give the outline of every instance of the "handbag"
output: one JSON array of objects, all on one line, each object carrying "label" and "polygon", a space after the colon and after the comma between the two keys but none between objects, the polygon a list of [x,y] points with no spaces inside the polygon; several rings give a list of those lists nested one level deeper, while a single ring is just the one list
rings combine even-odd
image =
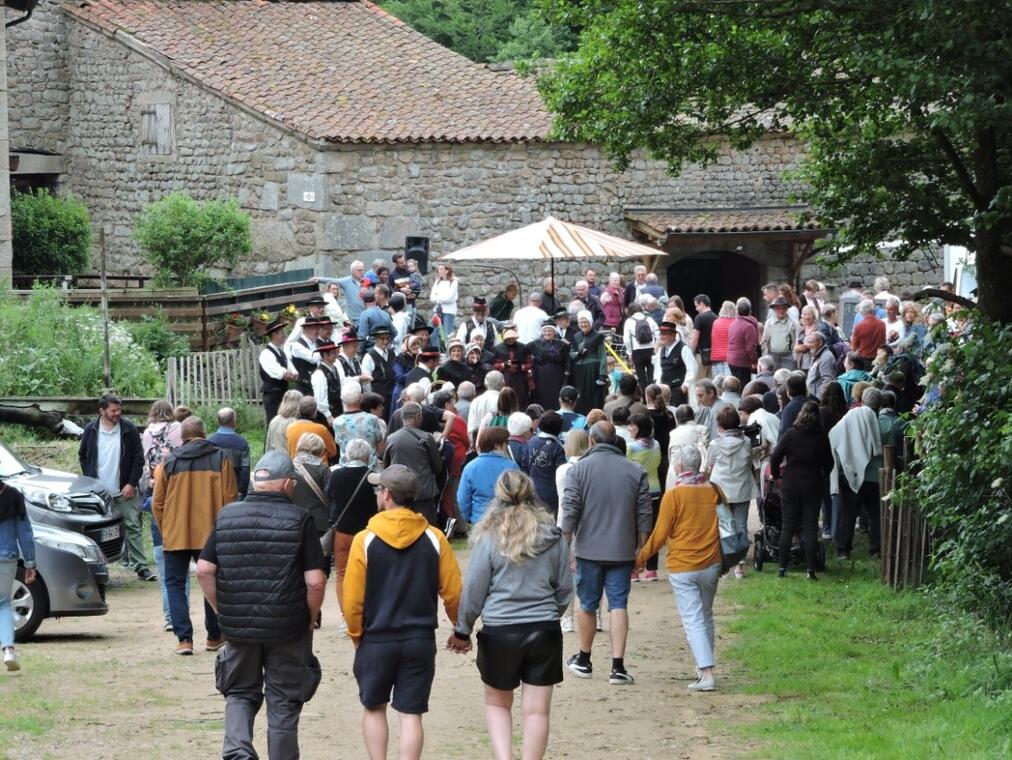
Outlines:
[{"label": "handbag", "polygon": [[711,483],[718,500],[716,510],[722,558],[722,575],[743,560],[747,554],[750,544],[747,525],[739,525],[726,501],[725,495],[716,485]]},{"label": "handbag", "polygon": [[368,476],[370,468],[366,467],[366,471],[349,498],[340,514],[333,520],[328,529],[320,538],[321,545],[321,549],[325,558],[332,557],[333,551],[334,535],[336,531],[336,527],[351,505]]}]

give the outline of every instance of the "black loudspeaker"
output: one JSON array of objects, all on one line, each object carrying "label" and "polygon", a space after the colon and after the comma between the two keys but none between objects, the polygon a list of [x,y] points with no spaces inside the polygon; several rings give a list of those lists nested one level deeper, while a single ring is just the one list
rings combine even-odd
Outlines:
[{"label": "black loudspeaker", "polygon": [[405,256],[409,259],[415,259],[418,264],[419,270],[423,275],[428,273],[428,267],[430,248],[430,239],[427,237],[415,237],[407,236],[405,242]]}]

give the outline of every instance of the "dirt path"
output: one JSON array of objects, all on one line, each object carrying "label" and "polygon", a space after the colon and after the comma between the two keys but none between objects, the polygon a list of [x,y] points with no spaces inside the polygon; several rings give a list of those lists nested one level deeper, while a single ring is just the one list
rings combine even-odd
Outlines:
[{"label": "dirt path", "polygon": [[[36,737],[26,732],[7,756],[13,759],[202,759],[220,756],[223,704],[213,685],[213,655],[200,650],[192,659],[173,656],[174,637],[163,630],[157,585],[132,582],[110,590],[111,612],[107,617],[45,621],[36,641],[22,648],[25,670],[18,678],[0,678],[0,700],[29,697],[26,709],[41,711],[40,722],[52,721],[48,731]],[[726,668],[718,669],[720,692],[693,696],[685,690],[694,669],[667,582],[635,585],[630,606],[631,631],[626,663],[638,682],[630,687],[609,686],[605,676],[609,659],[607,634],[597,636],[593,656],[599,672],[590,681],[569,676],[556,692],[548,757],[655,760],[726,758],[746,749],[737,738],[713,731],[715,721],[742,721],[756,698],[733,693],[737,677]],[[365,758],[359,729],[361,712],[351,671],[352,646],[337,634],[338,609],[331,587],[324,608],[324,627],[317,633],[315,647],[325,674],[317,696],[304,710],[300,727],[303,758]],[[490,758],[482,707],[482,687],[472,655],[456,656],[440,650],[430,713],[426,717],[426,758]],[[717,595],[718,653],[722,648],[727,610]],[[257,723],[257,749],[266,759],[264,711]],[[576,634],[566,634],[566,655],[576,651]],[[202,614],[194,617],[198,637],[203,637]],[[445,619],[437,635],[444,641],[449,629]],[[198,610],[199,590],[194,588],[191,608]],[[125,581],[127,574],[118,567],[113,575]]]}]

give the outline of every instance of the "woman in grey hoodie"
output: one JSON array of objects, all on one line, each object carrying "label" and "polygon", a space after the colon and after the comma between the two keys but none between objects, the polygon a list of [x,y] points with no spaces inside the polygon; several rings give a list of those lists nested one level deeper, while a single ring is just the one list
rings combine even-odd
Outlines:
[{"label": "woman in grey hoodie", "polygon": [[[710,443],[707,455],[710,481],[719,486],[724,492],[737,524],[747,524],[750,501],[758,492],[753,466],[753,452],[750,440],[741,431],[739,411],[729,405],[721,408],[717,415],[718,436]],[[735,566],[734,576],[739,579],[744,578],[744,561]]]},{"label": "woman in grey hoodie", "polygon": [[553,687],[563,681],[562,636],[559,620],[574,595],[568,548],[560,530],[542,504],[537,500],[531,479],[519,470],[506,470],[499,476],[493,500],[471,534],[472,552],[467,569],[456,626],[447,646],[462,653],[470,648],[470,634],[479,615],[484,626],[477,635],[478,648],[477,663],[485,689],[485,715],[492,746],[497,760],[512,758],[512,707],[515,689],[522,684],[523,730],[522,756],[525,760],[543,757],[548,743],[549,719]]}]

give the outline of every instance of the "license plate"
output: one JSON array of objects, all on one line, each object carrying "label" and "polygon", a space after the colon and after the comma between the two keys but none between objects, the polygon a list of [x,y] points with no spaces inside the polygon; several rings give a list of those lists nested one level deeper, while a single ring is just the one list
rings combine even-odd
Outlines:
[{"label": "license plate", "polygon": [[119,525],[102,528],[99,535],[100,542],[104,542],[120,538],[121,533],[121,529]]}]

